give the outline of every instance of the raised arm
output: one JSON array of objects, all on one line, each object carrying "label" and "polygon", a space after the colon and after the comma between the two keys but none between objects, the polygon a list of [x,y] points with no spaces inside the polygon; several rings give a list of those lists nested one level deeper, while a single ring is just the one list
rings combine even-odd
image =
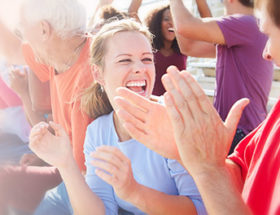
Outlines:
[{"label": "raised arm", "polygon": [[32,108],[35,112],[36,111],[43,113],[51,113],[51,105],[50,90],[49,81],[45,82],[40,81],[33,71],[30,70],[28,73],[28,85],[30,94],[30,98],[32,103]]},{"label": "raised arm", "polygon": [[142,0],[132,0],[129,6],[128,11],[129,16],[134,18],[138,21],[140,22],[139,16],[138,15],[138,11],[142,3]]},{"label": "raised arm", "polygon": [[99,0],[95,8],[92,16],[88,24],[89,27],[93,27],[96,21],[99,9],[103,7],[104,6],[112,4],[113,0]]},{"label": "raised arm", "polygon": [[175,32],[177,40],[181,53],[182,53],[187,56],[205,58],[215,58],[216,56],[216,47],[214,44],[207,42],[202,41],[194,40],[189,39]]},{"label": "raised arm", "polygon": [[10,77],[11,87],[18,95],[21,99],[23,106],[24,111],[27,118],[31,126],[33,126],[42,121],[45,121],[44,114],[44,113],[37,111],[32,108],[32,104],[29,91],[28,86],[27,70],[23,71],[24,70],[20,71],[19,69],[15,69],[11,71],[10,72]]},{"label": "raised arm", "polygon": [[0,40],[0,54],[5,58],[8,63],[20,65],[25,64],[21,49],[21,40],[4,24],[2,20],[0,20],[0,33],[1,31]]},{"label": "raised arm", "polygon": [[212,14],[208,5],[206,1],[207,0],[196,0],[196,2],[199,13],[202,18],[211,17],[212,17]]},{"label": "raised arm", "polygon": [[[194,17],[184,5],[182,0],[170,0],[171,14],[172,14],[175,30],[176,35],[181,52],[188,56],[201,57],[215,57],[216,53],[215,44],[225,44],[225,40],[223,35],[218,25],[214,19],[207,18],[203,19]],[[197,0],[199,12],[202,17],[206,17],[211,14],[209,8],[204,0]]]}]

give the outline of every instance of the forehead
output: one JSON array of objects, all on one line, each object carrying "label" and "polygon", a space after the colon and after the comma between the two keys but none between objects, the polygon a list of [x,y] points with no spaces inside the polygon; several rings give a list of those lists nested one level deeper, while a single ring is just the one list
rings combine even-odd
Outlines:
[{"label": "forehead", "polygon": [[107,53],[110,55],[114,55],[118,53],[135,53],[152,52],[152,48],[150,43],[147,37],[141,33],[137,32],[130,31],[128,32],[119,32],[109,39],[107,45],[106,44]]},{"label": "forehead", "polygon": [[170,9],[168,8],[164,10],[163,15],[164,16],[171,16]]}]

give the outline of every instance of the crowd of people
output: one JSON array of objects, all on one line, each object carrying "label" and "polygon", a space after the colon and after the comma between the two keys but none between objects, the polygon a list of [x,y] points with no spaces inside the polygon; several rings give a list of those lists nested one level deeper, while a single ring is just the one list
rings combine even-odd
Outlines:
[{"label": "crowd of people", "polygon": [[[268,115],[266,110],[273,74],[273,61],[280,66],[279,42],[280,30],[279,0],[224,0],[225,16],[216,18],[212,16],[206,0],[195,0],[201,17],[195,17],[185,6],[183,0],[170,0],[168,5],[164,5],[151,11],[142,23],[137,12],[143,0],[132,0],[128,10],[124,12],[113,7],[110,0],[99,0],[94,15],[87,25],[85,7],[77,0],[26,0],[20,2],[18,26],[12,31],[1,18],[0,23],[0,53],[6,62],[1,63],[0,96],[0,214],[34,215],[104,214],[280,214],[280,202],[277,198],[280,184],[279,167],[280,160],[278,127],[280,104],[276,104]],[[216,87],[213,105],[191,74],[186,71],[187,56],[198,57],[216,57]]]}]

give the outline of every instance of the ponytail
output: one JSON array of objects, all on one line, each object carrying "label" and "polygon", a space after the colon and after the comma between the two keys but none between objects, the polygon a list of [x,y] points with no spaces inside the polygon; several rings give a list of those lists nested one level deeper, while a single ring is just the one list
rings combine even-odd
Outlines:
[{"label": "ponytail", "polygon": [[105,92],[100,84],[96,82],[94,82],[90,87],[85,90],[81,99],[81,102],[82,108],[91,118],[95,119],[102,115],[109,114],[113,109]]}]

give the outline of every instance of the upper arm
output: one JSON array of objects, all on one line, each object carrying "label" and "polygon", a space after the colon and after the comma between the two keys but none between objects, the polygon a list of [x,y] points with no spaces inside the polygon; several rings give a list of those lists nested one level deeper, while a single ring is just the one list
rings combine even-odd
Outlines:
[{"label": "upper arm", "polygon": [[202,41],[199,41],[191,40],[180,35],[178,35],[176,34],[177,41],[181,52],[182,53],[185,55],[194,57],[198,57],[215,58],[216,56],[216,47],[214,44]]},{"label": "upper arm", "polygon": [[220,44],[224,45],[225,43],[225,39],[223,34],[220,28],[215,19],[205,18],[206,19],[201,19],[194,17],[193,17],[186,19],[182,19],[180,22],[179,20],[176,26],[175,24],[175,29],[180,36],[188,38],[188,39],[202,41],[214,44]]}]

